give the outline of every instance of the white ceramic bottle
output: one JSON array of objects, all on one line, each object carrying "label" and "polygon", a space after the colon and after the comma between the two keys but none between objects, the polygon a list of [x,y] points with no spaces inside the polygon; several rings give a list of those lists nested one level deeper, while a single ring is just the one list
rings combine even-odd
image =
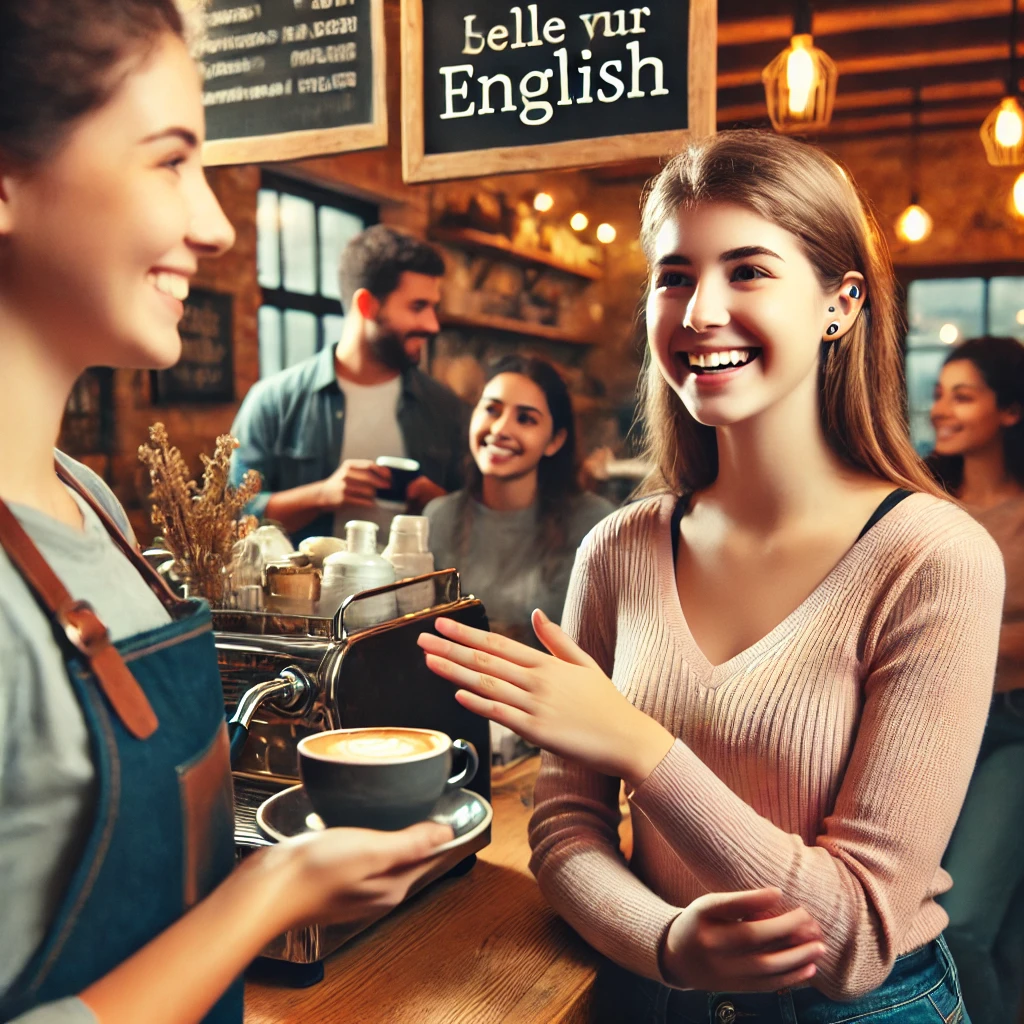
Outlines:
[{"label": "white ceramic bottle", "polygon": [[[349,596],[395,582],[395,573],[391,563],[376,553],[377,523],[354,520],[346,524],[346,550],[325,557],[319,610],[321,615],[332,616]],[[348,631],[365,628],[394,618],[397,614],[397,605],[394,592],[352,602],[345,614],[345,626]]]},{"label": "white ceramic bottle", "polygon": [[[407,515],[396,515],[392,519],[388,544],[382,555],[394,568],[395,578],[401,580],[434,572],[434,557],[428,547],[429,521],[425,516]],[[405,614],[431,607],[435,602],[435,584],[431,581],[400,588],[397,593],[399,614]]]}]

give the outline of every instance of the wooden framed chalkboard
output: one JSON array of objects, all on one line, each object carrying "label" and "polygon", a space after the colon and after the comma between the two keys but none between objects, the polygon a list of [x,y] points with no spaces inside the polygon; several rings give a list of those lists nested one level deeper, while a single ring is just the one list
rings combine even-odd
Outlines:
[{"label": "wooden framed chalkboard", "polygon": [[182,340],[182,353],[178,362],[167,370],[151,372],[152,401],[158,405],[201,402],[230,402],[234,400],[233,349],[233,295],[193,288],[185,302],[185,312],[178,329]]},{"label": "wooden framed chalkboard", "polygon": [[402,0],[402,93],[403,177],[408,183],[520,171],[592,165],[665,154],[678,150],[689,135],[708,135],[715,130],[716,0],[646,0],[642,6],[617,7],[585,0]]},{"label": "wooden framed chalkboard", "polygon": [[202,65],[207,135],[202,157],[207,165],[278,161],[383,146],[387,141],[384,17],[382,0],[207,0],[202,13],[205,29],[193,48]]}]

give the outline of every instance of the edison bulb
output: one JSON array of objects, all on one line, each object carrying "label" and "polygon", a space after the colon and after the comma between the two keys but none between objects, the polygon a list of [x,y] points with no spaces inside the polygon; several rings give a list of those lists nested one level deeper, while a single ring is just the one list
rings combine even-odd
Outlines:
[{"label": "edison bulb", "polygon": [[814,63],[802,40],[798,42],[798,37],[794,37],[792,47],[787,60],[786,75],[789,113],[799,115],[806,111],[815,82],[815,70]]},{"label": "edison bulb", "polygon": [[911,204],[903,212],[897,220],[895,228],[898,235],[907,242],[918,243],[927,238],[932,229],[932,218],[923,208],[916,204]]},{"label": "edison bulb", "polygon": [[1010,98],[1009,102],[1005,101],[997,116],[994,129],[995,141],[1002,147],[1009,149],[1016,147],[1024,136],[1024,123],[1019,110]]},{"label": "edison bulb", "polygon": [[540,192],[535,195],[533,202],[534,209],[539,212],[544,213],[549,211],[553,208],[554,200],[552,196],[545,192]]},{"label": "edison bulb", "polygon": [[570,226],[576,231],[581,231],[585,230],[589,223],[588,217],[583,212],[578,212],[573,214],[570,220]]},{"label": "edison bulb", "polygon": [[613,242],[616,237],[616,230],[611,224],[603,223],[596,228],[596,236],[599,242],[606,244]]}]

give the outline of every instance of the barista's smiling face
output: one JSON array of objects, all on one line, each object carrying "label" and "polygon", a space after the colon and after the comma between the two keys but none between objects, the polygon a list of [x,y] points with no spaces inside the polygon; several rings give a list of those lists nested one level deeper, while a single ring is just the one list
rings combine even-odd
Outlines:
[{"label": "barista's smiling face", "polygon": [[204,123],[199,76],[183,42],[168,32],[155,40],[148,53],[129,57],[113,96],[101,107],[82,116],[52,156],[23,172],[0,165],[0,303],[49,344],[55,359],[84,366],[167,367],[181,354],[177,327],[199,256],[219,254],[230,246],[235,235],[206,182],[200,157]]},{"label": "barista's smiling face", "polygon": [[479,470],[486,477],[496,477],[509,480],[535,473],[542,458],[555,455],[566,441],[565,430],[554,431],[553,420],[543,390],[528,377],[515,373],[501,373],[488,382],[471,418],[470,431],[470,447]]}]

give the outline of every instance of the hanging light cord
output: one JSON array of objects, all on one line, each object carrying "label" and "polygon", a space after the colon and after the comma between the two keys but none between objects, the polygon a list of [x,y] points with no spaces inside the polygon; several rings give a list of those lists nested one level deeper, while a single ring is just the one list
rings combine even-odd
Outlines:
[{"label": "hanging light cord", "polygon": [[919,143],[918,139],[920,123],[921,103],[920,86],[914,86],[911,110],[911,137],[910,141],[911,185],[911,197],[910,201],[912,205],[919,205]]},{"label": "hanging light cord", "polygon": [[1020,75],[1018,67],[1018,0],[1012,0],[1011,4],[1010,27],[1009,94],[1016,97],[1020,97]]},{"label": "hanging light cord", "polygon": [[810,0],[795,0],[794,9],[794,35],[806,35],[812,33],[812,6]]}]

